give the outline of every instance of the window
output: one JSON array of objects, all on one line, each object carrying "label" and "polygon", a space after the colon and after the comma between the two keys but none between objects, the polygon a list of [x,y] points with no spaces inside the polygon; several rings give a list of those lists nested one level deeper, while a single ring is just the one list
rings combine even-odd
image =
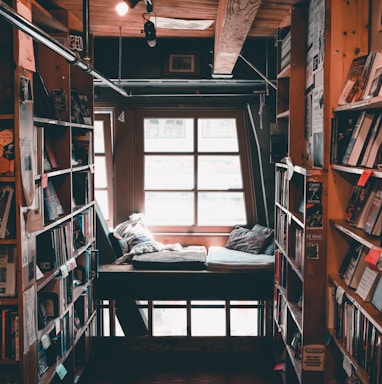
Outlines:
[{"label": "window", "polygon": [[141,140],[142,161],[137,164],[143,168],[136,173],[143,179],[135,184],[142,193],[136,193],[143,198],[139,205],[145,213],[146,220],[150,227],[171,228],[173,232],[182,231],[207,232],[253,222],[254,214],[254,199],[248,146],[243,115],[236,111],[216,111],[173,112],[163,111],[142,113],[141,118],[142,128],[138,130]]},{"label": "window", "polygon": [[112,154],[112,111],[107,112],[96,111],[95,114],[94,129],[94,133],[95,173],[95,197],[109,228],[113,228],[113,201]]},{"label": "window", "polygon": [[[200,301],[196,300],[170,301],[148,300],[138,300],[137,304],[140,308],[141,314],[148,327],[148,335],[153,336],[248,336],[266,336],[269,332],[269,308],[265,301]],[[113,317],[113,311],[110,311],[111,302],[105,301],[103,305],[103,336],[113,335],[120,336],[125,336],[117,317],[110,319],[110,313]]]}]

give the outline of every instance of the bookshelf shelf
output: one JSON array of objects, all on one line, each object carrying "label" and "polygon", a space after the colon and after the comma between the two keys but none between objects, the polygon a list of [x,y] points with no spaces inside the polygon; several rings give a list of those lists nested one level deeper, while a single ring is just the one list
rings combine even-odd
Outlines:
[{"label": "bookshelf shelf", "polygon": [[353,167],[344,165],[332,164],[331,168],[334,170],[345,173],[360,175],[366,171],[367,171],[371,172],[373,177],[380,178],[382,178],[382,170],[378,169],[366,169],[362,167]]},{"label": "bookshelf shelf", "polygon": [[[379,48],[371,44],[370,36],[374,33],[371,29],[372,25],[370,17],[375,11],[376,1],[369,1],[362,7],[355,3],[348,6],[337,5],[331,12],[330,41],[339,51],[350,53],[341,57],[331,54],[332,66],[327,84],[336,84],[325,92],[325,100],[330,100],[326,117],[327,127],[331,126],[330,155],[328,192],[330,197],[328,201],[329,222],[327,246],[328,258],[327,270],[328,280],[327,294],[328,298],[327,311],[327,322],[331,340],[328,345],[327,374],[327,381],[334,380],[342,383],[351,375],[353,380],[364,384],[381,382],[380,364],[382,325],[382,313],[375,305],[373,301],[379,274],[373,273],[373,278],[366,280],[367,273],[372,268],[363,260],[371,249],[381,249],[381,235],[370,235],[361,223],[358,228],[354,225],[350,225],[353,210],[361,211],[360,200],[353,195],[355,204],[352,209],[351,197],[353,192],[362,186],[362,180],[367,180],[378,187],[382,174],[378,164],[378,156],[366,166],[364,153],[368,153],[364,144],[370,140],[368,133],[364,138],[357,140],[355,134],[353,140],[361,150],[361,154],[353,162],[354,166],[346,165],[345,152],[351,153],[351,136],[359,130],[352,130],[352,122],[358,121],[362,115],[374,114],[375,119],[366,133],[371,132],[376,125],[378,114],[382,105],[382,97],[379,96],[343,105],[337,105],[339,97],[342,93],[348,74],[347,72],[356,56],[350,47],[357,47],[365,55]],[[333,21],[345,13],[348,15],[347,20],[349,30],[355,30],[357,35],[342,40],[343,30]],[[350,264],[346,262],[348,256],[357,249],[362,249],[360,261],[354,265],[356,271],[352,276]],[[338,140],[346,131],[344,143]],[[350,284],[352,277],[356,280],[354,284]],[[354,342],[349,344],[349,334]],[[365,188],[366,196],[371,196]],[[337,363],[343,361],[343,366]],[[365,30],[364,25],[370,26]]]},{"label": "bookshelf shelf", "polygon": [[379,96],[364,100],[363,100],[348,104],[339,106],[336,106],[333,110],[333,112],[335,112],[358,111],[372,109],[378,109],[382,108],[382,96]]},{"label": "bookshelf shelf", "polygon": [[343,344],[338,341],[335,337],[335,330],[333,329],[328,329],[329,333],[332,337],[333,342],[336,346],[337,349],[341,351],[342,355],[346,357],[348,361],[352,361],[352,367],[353,365],[354,369],[357,373],[357,375],[360,380],[362,384],[368,384],[369,382],[369,376],[361,366],[355,362],[353,362],[350,355],[343,346]]},{"label": "bookshelf shelf", "polygon": [[[313,371],[303,368],[303,362],[308,366],[305,356],[301,351],[311,345],[321,345],[323,351],[322,340],[325,330],[323,322],[325,303],[325,269],[326,265],[325,248],[325,219],[326,213],[323,208],[326,202],[326,172],[322,170],[316,170],[312,171],[301,166],[291,166],[278,162],[275,166],[276,179],[275,232],[276,271],[275,278],[275,308],[274,312],[275,330],[275,343],[279,341],[278,333],[281,332],[285,353],[287,357],[285,382],[298,382],[321,383],[323,379],[323,366],[318,370]],[[320,223],[312,219],[312,214],[320,211]],[[276,350],[284,349],[279,345]],[[317,199],[313,196],[315,191]]]},{"label": "bookshelf shelf", "polygon": [[361,229],[356,228],[352,226],[344,219],[331,219],[329,222],[331,226],[348,237],[360,243],[369,248],[374,247],[380,247],[380,240],[375,237],[369,236]]},{"label": "bookshelf shelf", "polygon": [[356,294],[354,290],[350,289],[344,282],[342,278],[337,275],[329,275],[329,278],[334,285],[343,289],[347,297],[352,304],[364,314],[366,319],[371,322],[374,323],[378,331],[382,333],[382,313],[375,308],[371,303],[366,303]]},{"label": "bookshelf shelf", "polygon": [[[0,239],[0,246],[15,250],[14,265],[16,294],[10,297],[0,297],[0,309],[3,321],[5,314],[12,322],[2,323],[7,344],[2,342],[0,349],[7,354],[0,354],[0,382],[11,382],[15,384],[55,383],[59,381],[67,383],[78,382],[85,366],[91,356],[91,339],[96,333],[97,321],[93,296],[94,260],[97,256],[95,245],[94,185],[93,174],[94,159],[93,142],[93,77],[72,65],[47,47],[31,41],[36,68],[26,68],[19,56],[21,34],[12,25],[0,22],[0,32],[2,36],[1,83],[0,103],[2,110],[0,117],[1,128],[12,133],[4,132],[16,143],[22,143],[23,147],[15,144],[14,155],[14,175],[0,176],[0,182],[14,188],[14,205],[11,216],[15,221],[15,230],[10,238]],[[22,5],[29,11],[32,23],[56,30],[53,37],[63,41],[76,32],[69,29],[68,10],[46,10],[39,5],[21,0]],[[78,120],[85,114],[74,114],[70,97],[75,92],[86,106],[86,120]],[[81,140],[79,159],[84,163],[73,164],[72,143]],[[67,102],[58,105],[53,95],[65,95]],[[30,94],[15,92],[18,84],[31,90]],[[87,183],[76,184],[78,174]],[[15,10],[21,2],[10,0]],[[58,371],[64,375],[59,378]],[[19,332],[12,332],[12,327]],[[10,72],[13,77],[8,79]]]},{"label": "bookshelf shelf", "polygon": [[6,297],[1,297],[0,300],[0,306],[13,306],[18,304],[17,299],[18,298]]},{"label": "bookshelf shelf", "polygon": [[276,119],[288,119],[290,115],[290,114],[289,110],[288,110],[278,113],[276,117],[278,118]]},{"label": "bookshelf shelf", "polygon": [[[277,65],[278,71],[276,75],[277,81],[276,110],[276,125],[280,128],[280,134],[271,137],[271,148],[274,140],[278,142],[273,145],[282,152],[272,154],[271,161],[280,162],[281,158],[289,156],[294,164],[302,165],[303,153],[305,153],[304,130],[304,113],[298,113],[299,108],[304,104],[305,82],[305,74],[302,68],[305,68],[305,54],[301,47],[305,45],[307,18],[306,17],[307,7],[302,4],[297,4],[292,6],[291,13],[291,21],[289,25],[279,31],[280,39],[278,46],[278,61]],[[280,145],[281,140],[280,136],[284,136],[284,145]]]},{"label": "bookshelf shelf", "polygon": [[280,71],[277,76],[277,78],[289,78],[291,73],[291,67],[289,63],[286,67],[281,70]]},{"label": "bookshelf shelf", "polygon": [[15,118],[14,115],[15,114],[0,114],[0,120],[13,120]]}]

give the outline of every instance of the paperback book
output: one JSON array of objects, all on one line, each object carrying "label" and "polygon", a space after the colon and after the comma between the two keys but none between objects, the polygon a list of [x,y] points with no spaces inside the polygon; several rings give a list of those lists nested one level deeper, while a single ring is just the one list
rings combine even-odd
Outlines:
[{"label": "paperback book", "polygon": [[0,245],[0,297],[9,296],[14,296],[16,292],[16,249],[14,246],[6,245]]},{"label": "paperback book", "polygon": [[362,81],[362,77],[364,70],[365,66],[367,65],[368,55],[363,55],[357,57],[353,59],[349,69],[346,81],[338,101],[338,104],[341,105],[347,104],[353,102],[354,99],[359,91]]}]

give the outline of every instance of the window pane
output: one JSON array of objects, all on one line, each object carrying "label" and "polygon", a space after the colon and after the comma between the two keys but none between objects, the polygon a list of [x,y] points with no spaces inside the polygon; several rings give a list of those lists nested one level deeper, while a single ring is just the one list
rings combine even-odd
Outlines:
[{"label": "window pane", "polygon": [[192,189],[194,185],[194,173],[193,158],[190,156],[145,156],[145,189]]},{"label": "window pane", "polygon": [[107,220],[109,219],[108,198],[108,190],[95,190],[95,196],[102,213],[106,221]]},{"label": "window pane", "polygon": [[198,195],[198,224],[208,226],[217,225],[227,225],[246,224],[246,216],[244,198],[243,192],[200,192]]},{"label": "window pane", "polygon": [[149,225],[194,225],[194,194],[190,192],[145,192],[145,219]]},{"label": "window pane", "polygon": [[186,315],[187,315],[185,308],[153,308],[153,336],[186,336],[187,332],[187,328],[186,323],[187,319]]},{"label": "window pane", "polygon": [[145,152],[192,152],[194,147],[193,132],[193,119],[144,119],[144,148]]},{"label": "window pane", "polygon": [[105,156],[95,156],[95,161],[94,165],[95,169],[94,175],[95,181],[95,188],[105,188],[107,187],[106,168],[106,161]]},{"label": "window pane", "polygon": [[[231,336],[259,336],[258,324],[259,314],[260,309],[256,308],[230,308],[231,322]],[[237,302],[239,304],[256,304],[255,300],[250,302]],[[235,304],[236,302],[232,301],[231,300],[231,304]]]},{"label": "window pane", "polygon": [[213,119],[198,119],[198,152],[238,152],[238,144],[236,126],[236,119],[228,118],[221,119],[217,118]]},{"label": "window pane", "polygon": [[224,336],[226,333],[226,327],[225,308],[191,308],[191,336]]},{"label": "window pane", "polygon": [[239,156],[199,156],[198,169],[198,189],[242,189],[242,181],[240,164],[240,160]]},{"label": "window pane", "polygon": [[94,147],[95,153],[103,153],[105,152],[104,139],[104,125],[102,120],[95,120],[94,123]]}]

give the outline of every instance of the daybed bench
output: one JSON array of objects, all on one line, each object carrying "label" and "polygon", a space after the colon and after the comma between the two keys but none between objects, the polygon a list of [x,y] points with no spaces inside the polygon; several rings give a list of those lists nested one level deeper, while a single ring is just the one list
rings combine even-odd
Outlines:
[{"label": "daybed bench", "polygon": [[[203,246],[191,246],[181,247],[177,244],[168,245],[162,250],[156,250],[157,244],[153,243],[150,252],[128,252],[121,255],[126,246],[126,237],[120,236],[116,243],[115,236],[123,232],[117,227],[113,234],[109,234],[109,239],[119,256],[114,262],[100,263],[95,287],[97,300],[106,300],[122,302],[129,302],[139,300],[223,300],[227,303],[231,300],[238,300],[257,301],[262,303],[268,322],[270,319],[272,306],[274,269],[273,242],[273,231],[257,225],[251,229],[236,226],[229,237],[226,247],[211,246],[207,249]],[[242,252],[238,244],[241,240],[241,249],[248,250],[248,236],[255,233],[262,238],[250,244],[259,253]],[[238,249],[232,249],[235,243]],[[146,241],[146,246],[152,239]]]}]

